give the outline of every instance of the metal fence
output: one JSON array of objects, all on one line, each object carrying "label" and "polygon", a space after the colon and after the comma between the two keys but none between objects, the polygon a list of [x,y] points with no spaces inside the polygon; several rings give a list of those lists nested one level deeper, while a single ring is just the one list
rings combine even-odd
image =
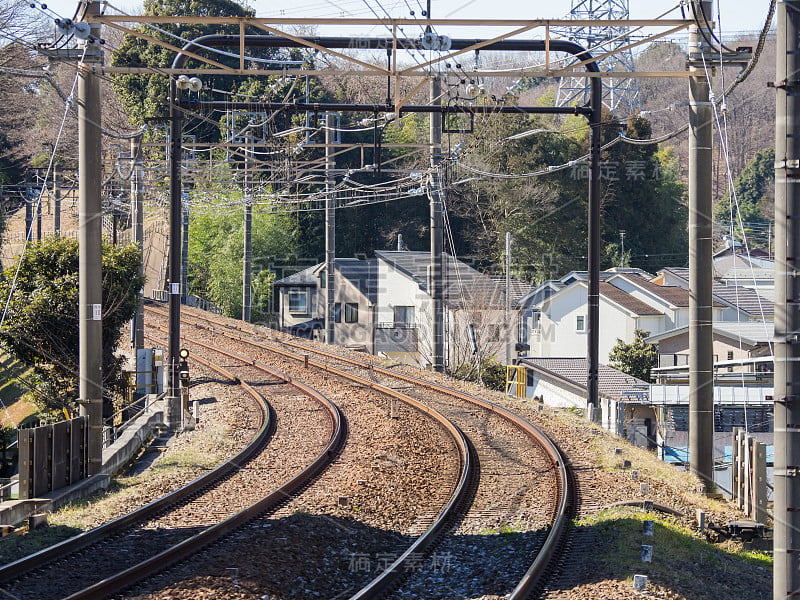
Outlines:
[{"label": "metal fence", "polygon": [[20,429],[18,433],[19,459],[19,499],[30,499],[53,490],[73,484],[86,476],[88,461],[87,450],[88,428],[88,417],[84,416],[52,424],[32,428]]}]

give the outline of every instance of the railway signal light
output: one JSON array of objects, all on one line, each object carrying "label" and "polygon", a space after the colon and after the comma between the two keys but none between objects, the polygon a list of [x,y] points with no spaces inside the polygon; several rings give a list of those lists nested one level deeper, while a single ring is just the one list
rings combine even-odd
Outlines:
[{"label": "railway signal light", "polygon": [[187,360],[189,353],[187,349],[183,348],[184,349],[180,349],[179,354],[181,360],[178,366],[178,375],[180,380],[182,384],[188,386],[190,377],[188,365]]}]

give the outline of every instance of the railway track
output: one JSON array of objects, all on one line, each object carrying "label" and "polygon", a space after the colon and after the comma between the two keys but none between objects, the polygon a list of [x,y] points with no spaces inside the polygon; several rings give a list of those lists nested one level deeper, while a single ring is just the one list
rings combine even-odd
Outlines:
[{"label": "railway track", "polygon": [[[343,393],[341,381],[336,381],[334,387],[351,399],[361,394],[360,404],[383,404],[388,411],[404,421],[405,425],[397,432],[408,446],[418,446],[425,434],[412,431],[409,439],[407,430],[422,414],[450,439],[431,442],[425,450],[431,454],[447,441],[454,451],[450,453],[457,459],[457,468],[453,469],[450,477],[441,471],[434,473],[440,477],[445,476],[445,484],[417,493],[404,511],[395,504],[384,502],[384,506],[399,514],[406,522],[417,521],[418,534],[408,543],[404,541],[384,550],[391,550],[394,557],[378,574],[357,574],[355,588],[361,588],[358,597],[369,598],[384,593],[404,574],[409,557],[417,557],[426,552],[462,508],[477,476],[467,441],[459,429],[430,407],[399,390],[326,366],[321,377],[326,378],[331,374],[348,379],[352,387]],[[194,337],[183,336],[182,343],[201,348],[208,352],[218,352],[219,347],[225,345],[220,339],[202,341]],[[374,410],[367,421],[359,427],[351,426],[352,431],[375,426],[376,416],[392,425],[393,430],[398,428],[382,408],[376,415]],[[391,491],[396,488],[401,476],[396,472],[390,470],[379,475],[386,478],[382,489]],[[415,482],[421,475],[430,478],[432,473],[409,471],[407,486],[421,487]],[[359,483],[373,488],[371,495],[376,496],[376,472],[368,474],[370,479],[358,479]],[[410,462],[417,459],[413,454],[403,460],[402,455],[392,457],[378,456],[388,462]],[[367,445],[358,460],[342,466],[342,472],[359,468],[355,462],[362,462],[364,451],[371,452]],[[423,526],[416,518],[415,510],[424,505],[424,512],[429,515]],[[303,362],[306,369],[315,365],[305,363],[302,355],[283,356],[296,364]],[[401,416],[401,407],[398,403],[410,408],[412,412]],[[361,417],[355,414],[351,416],[345,406],[344,411],[350,421]],[[305,378],[313,376],[310,371],[302,373]],[[338,490],[337,482],[332,480],[331,485]],[[156,325],[155,329],[166,332],[164,328]],[[384,400],[375,400],[379,395]],[[381,517],[373,510],[374,516]]]},{"label": "railway track", "polygon": [[278,483],[260,474],[259,462],[271,463],[266,451],[281,433],[275,426],[276,414],[258,391],[229,370],[200,359],[204,366],[239,384],[258,408],[259,429],[250,443],[233,458],[187,485],[111,522],[0,568],[0,581],[3,593],[15,598],[97,598],[105,596],[169,565],[226,535],[248,520],[275,508],[322,471],[333,459],[345,441],[346,431],[339,409],[323,395],[299,382],[293,382],[277,371],[263,367],[262,371],[269,377],[259,382],[273,387],[290,385],[293,398],[299,392],[314,403],[313,410],[300,410],[306,426],[318,412],[318,427],[325,435],[311,443],[298,454],[304,466],[298,472]]},{"label": "railway track", "polygon": [[[439,559],[420,562],[420,553],[412,550],[383,568],[405,575],[398,597],[441,598],[491,596],[484,593],[488,579],[474,578],[473,573],[482,569],[470,556],[503,551],[507,556],[508,580],[503,582],[496,597],[525,598],[542,589],[564,543],[566,526],[574,498],[570,476],[557,448],[539,429],[502,407],[459,391],[371,363],[321,349],[286,337],[245,325],[236,325],[195,312],[184,313],[184,325],[193,325],[213,338],[235,340],[244,348],[258,348],[263,354],[277,354],[289,361],[302,362],[303,367],[310,365],[340,377],[359,377],[365,385],[388,388],[405,387],[407,393],[454,422],[473,443],[477,473],[470,486],[468,499],[440,530],[447,530],[428,551]],[[360,589],[352,598],[385,598],[399,584],[395,581],[392,585]],[[420,513],[416,529],[428,526],[435,518]],[[497,578],[503,575],[494,571],[485,575],[493,582],[492,589],[498,590]],[[160,309],[149,307],[148,314],[157,315]],[[552,498],[542,506],[539,496]],[[510,533],[517,543],[507,544]]]}]

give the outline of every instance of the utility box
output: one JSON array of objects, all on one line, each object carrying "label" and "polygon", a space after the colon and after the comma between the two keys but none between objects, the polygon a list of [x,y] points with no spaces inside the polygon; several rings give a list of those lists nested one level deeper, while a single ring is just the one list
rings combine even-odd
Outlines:
[{"label": "utility box", "polygon": [[156,348],[137,349],[136,358],[136,398],[140,398],[145,395],[150,394],[162,394],[164,390],[164,349]]}]

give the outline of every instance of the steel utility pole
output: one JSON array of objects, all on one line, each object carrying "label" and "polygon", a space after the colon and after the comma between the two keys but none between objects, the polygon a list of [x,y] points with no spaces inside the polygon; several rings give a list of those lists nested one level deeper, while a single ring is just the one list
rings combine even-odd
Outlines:
[{"label": "steel utility pole", "polygon": [[251,303],[252,243],[252,203],[250,177],[251,159],[251,154],[253,150],[253,137],[252,132],[248,130],[246,138],[244,173],[244,212],[243,235],[243,275],[242,288],[243,292],[242,313],[242,321],[251,322]]},{"label": "steel utility pole", "polygon": [[169,255],[169,313],[168,384],[166,420],[169,427],[178,428],[182,425],[182,406],[178,371],[180,346],[181,287],[182,188],[181,175],[182,149],[181,145],[183,124],[182,112],[177,105],[181,100],[182,93],[172,77],[169,82],[170,114],[170,198],[169,231],[170,246]]},{"label": "steel utility pole", "polygon": [[[588,272],[587,309],[587,356],[588,362],[587,385],[588,396],[587,401],[587,411],[589,420],[599,423],[602,418],[599,394],[599,318],[601,233],[601,165],[602,127],[602,81],[598,78],[590,78],[590,103],[591,111],[589,116],[590,130],[590,174],[587,215],[588,221]],[[587,70],[595,71],[599,69],[596,62],[587,64]]]},{"label": "steel utility pole", "polygon": [[[97,42],[100,38],[100,26],[92,23],[85,58],[79,69],[78,96],[79,146],[79,392],[80,414],[88,417],[88,462],[87,473],[91,475],[99,473],[102,463],[102,419],[103,413],[102,356],[103,352],[102,331],[101,226],[102,213],[101,196],[102,163],[101,158],[101,109],[99,79],[93,72],[95,65],[102,65],[102,52]],[[100,2],[88,0],[85,5],[85,15],[95,15],[100,13]]]},{"label": "steel utility pole", "polygon": [[335,121],[333,112],[325,112],[325,157],[326,179],[325,228],[326,300],[325,318],[326,328],[326,343],[335,344],[335,281],[334,277],[335,259],[335,205],[333,171],[335,164],[334,160],[333,145],[335,138],[334,132]]},{"label": "steel utility pole", "polygon": [[[130,152],[132,164],[131,189],[131,201],[134,214],[134,241],[140,254],[140,261],[138,274],[143,277],[145,268],[144,261],[143,216],[144,170],[141,152],[141,145],[142,135],[131,138],[130,143]],[[133,340],[134,348],[140,349],[144,347],[144,311],[143,294],[140,292],[138,305],[133,325],[134,331]]]},{"label": "steel utility pole", "polygon": [[782,600],[800,595],[800,274],[800,177],[800,61],[800,0],[784,0],[777,3],[776,99],[775,190],[775,326],[774,342],[774,555],[773,600]]},{"label": "steel utility pole", "polygon": [[[710,102],[710,86],[704,67],[704,54],[709,51],[704,38],[710,39],[710,31],[701,32],[700,25],[695,25],[690,29],[688,64],[691,74],[689,81],[689,262],[690,274],[689,381],[689,448],[690,470],[704,482],[707,493],[714,490],[713,452],[714,446],[713,393],[712,302],[712,277],[713,271],[712,248],[713,205],[712,200],[712,127],[713,108]],[[693,4],[701,23],[710,23],[712,19],[712,1],[704,0]]]},{"label": "steel utility pole", "polygon": [[[442,177],[439,169],[441,162],[442,116],[440,112],[432,112],[430,116],[430,129],[432,180],[431,190],[429,191],[430,207],[431,246],[429,291],[432,301],[433,314],[432,327],[432,369],[437,372],[444,372],[444,309],[443,226]],[[434,75],[431,82],[431,105],[440,105],[441,81],[438,75]]]}]

